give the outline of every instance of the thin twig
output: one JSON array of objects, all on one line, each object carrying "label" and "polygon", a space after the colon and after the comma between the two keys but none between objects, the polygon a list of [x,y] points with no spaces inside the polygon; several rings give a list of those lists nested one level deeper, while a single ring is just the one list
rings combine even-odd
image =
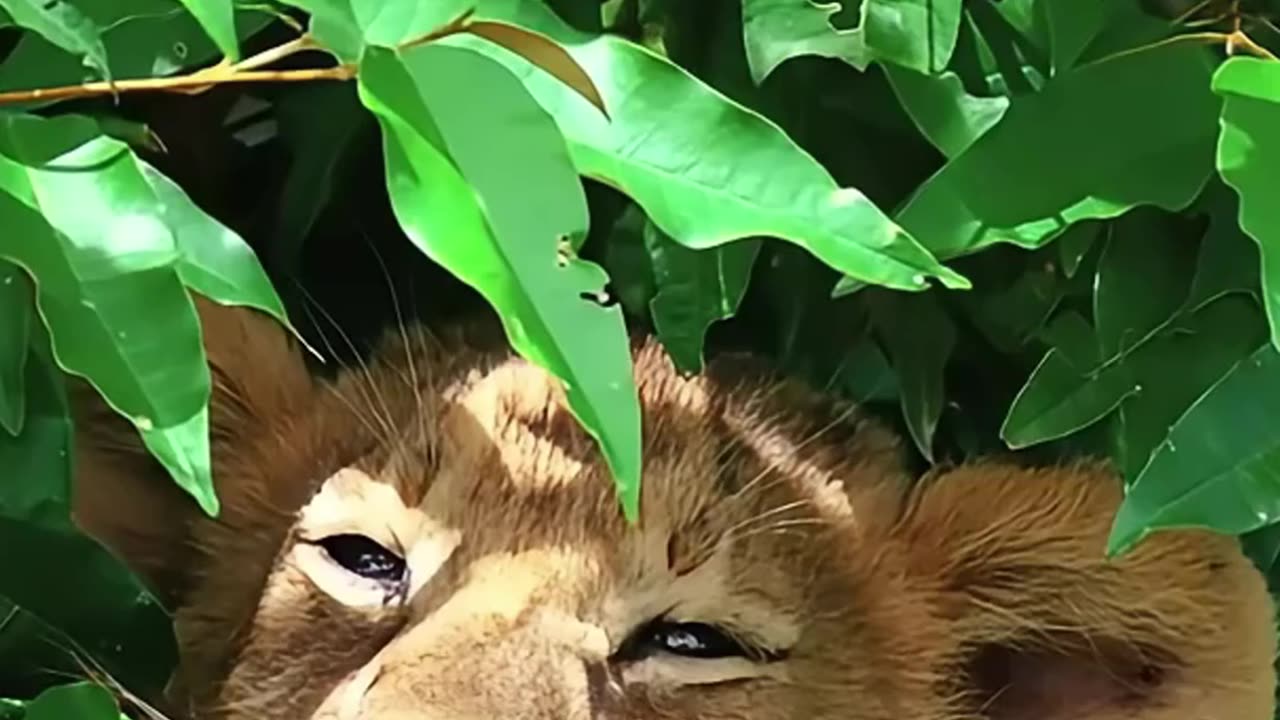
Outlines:
[{"label": "thin twig", "polygon": [[[325,80],[349,80],[356,75],[356,66],[349,64],[320,69],[301,69],[270,71],[258,69],[300,52],[321,48],[310,35],[305,34],[233,64],[225,59],[217,64],[185,75],[170,77],[91,82],[73,85],[13,91],[0,93],[0,105],[44,101],[52,101],[147,91],[198,94],[216,85],[236,83],[301,82]],[[403,50],[466,31],[474,11],[467,10],[439,28],[401,43],[397,49]]]},{"label": "thin twig", "polygon": [[342,65],[330,68],[275,71],[270,70],[237,72],[210,76],[207,70],[183,76],[168,78],[151,78],[105,82],[94,82],[77,85],[8,92],[0,93],[0,105],[46,100],[59,100],[106,95],[127,92],[153,91],[184,92],[196,91],[216,85],[237,83],[304,82],[324,80],[349,80],[355,76],[355,65]]},{"label": "thin twig", "polygon": [[1237,48],[1257,57],[1273,60],[1279,59],[1267,49],[1257,44],[1243,32],[1221,33],[1223,32],[1205,32],[1185,33],[1172,36],[1156,42],[1123,50],[1086,63],[1085,65],[1095,65],[1129,55],[1171,45],[1187,43],[1222,44],[1230,55]]}]

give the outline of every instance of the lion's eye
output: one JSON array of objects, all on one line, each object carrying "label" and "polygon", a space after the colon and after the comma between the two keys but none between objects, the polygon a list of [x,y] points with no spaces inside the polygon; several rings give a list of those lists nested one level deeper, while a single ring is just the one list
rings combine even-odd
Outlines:
[{"label": "lion's eye", "polygon": [[315,543],[322,547],[332,560],[347,570],[363,578],[389,584],[401,583],[406,573],[406,565],[404,559],[366,536],[355,534],[340,534],[327,537]]},{"label": "lion's eye", "polygon": [[623,643],[615,655],[615,660],[634,661],[660,653],[699,659],[712,659],[742,657],[755,660],[768,658],[769,653],[750,647],[714,625],[695,622],[676,622],[658,619],[641,628]]},{"label": "lion's eye", "polygon": [[721,630],[711,625],[700,623],[677,623],[661,622],[651,626],[649,633],[649,643],[656,649],[681,656],[697,658],[718,658],[742,656],[748,655],[744,647]]}]

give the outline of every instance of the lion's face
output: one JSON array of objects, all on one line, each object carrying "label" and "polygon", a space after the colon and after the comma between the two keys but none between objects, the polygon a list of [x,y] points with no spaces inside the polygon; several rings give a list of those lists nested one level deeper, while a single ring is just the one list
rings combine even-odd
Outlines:
[{"label": "lion's face", "polygon": [[174,603],[183,663],[171,691],[174,713],[209,720],[552,720],[897,720],[1246,720],[1270,718],[1273,690],[1271,609],[1262,582],[1230,539],[1187,533],[1160,535],[1117,564],[1107,564],[1101,550],[1120,493],[1106,473],[1087,467],[1036,472],[996,464],[961,468],[909,485],[892,438],[853,411],[728,359],[699,377],[681,378],[652,342],[636,349],[636,374],[644,415],[644,482],[640,522],[625,522],[600,453],[567,410],[554,381],[524,361],[459,340],[396,339],[371,362],[328,383],[311,379],[276,327],[256,315],[203,306],[202,315],[217,387],[213,405],[216,480],[225,510],[217,520],[201,519],[136,449],[123,451],[117,426],[99,409],[84,416],[77,507],[80,522],[119,552]]}]

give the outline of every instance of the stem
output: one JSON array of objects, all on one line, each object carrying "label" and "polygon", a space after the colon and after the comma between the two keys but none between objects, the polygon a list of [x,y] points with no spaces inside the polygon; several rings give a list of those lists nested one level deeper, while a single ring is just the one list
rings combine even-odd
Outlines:
[{"label": "stem", "polygon": [[[271,71],[258,69],[300,52],[321,48],[310,35],[305,34],[233,64],[224,60],[218,64],[176,77],[135,79],[115,81],[97,81],[73,85],[4,92],[0,94],[0,105],[42,101],[53,101],[134,92],[157,91],[196,94],[216,85],[236,83],[299,82],[325,80],[349,80],[356,75],[355,65],[340,65],[332,68]],[[397,49],[404,49],[436,40],[446,36],[465,31],[474,11],[469,9],[441,27],[401,44]]]},{"label": "stem", "polygon": [[1086,65],[1093,65],[1112,60],[1131,54],[1169,45],[1188,43],[1222,44],[1229,55],[1239,48],[1251,55],[1264,59],[1277,60],[1278,58],[1264,47],[1260,46],[1242,31],[1229,33],[1215,32],[1199,32],[1178,34],[1156,42],[1120,51],[1086,63]]},{"label": "stem", "polygon": [[237,83],[302,82],[324,80],[349,80],[355,76],[355,67],[349,64],[330,68],[275,71],[270,70],[220,71],[210,68],[187,75],[169,78],[150,78],[109,82],[102,81],[75,85],[0,93],[0,105],[45,100],[60,100],[108,95],[124,92],[158,91],[179,92],[198,92],[215,85]]}]

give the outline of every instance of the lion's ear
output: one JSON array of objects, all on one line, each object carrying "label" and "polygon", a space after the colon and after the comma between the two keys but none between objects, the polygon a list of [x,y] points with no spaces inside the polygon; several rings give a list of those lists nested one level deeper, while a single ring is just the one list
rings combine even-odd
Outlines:
[{"label": "lion's ear", "polygon": [[1232,538],[1199,531],[1155,533],[1129,555],[1108,561],[1105,552],[1110,526],[1121,499],[1120,483],[1101,467],[1030,470],[999,464],[980,464],[949,471],[922,483],[909,504],[901,524],[917,573],[928,575],[941,591],[937,611],[952,623],[950,636],[956,644],[945,670],[963,686],[957,688],[974,717],[1008,720],[1263,718],[1272,717],[1275,685],[1273,611],[1264,582]]},{"label": "lion's ear", "polygon": [[[77,378],[70,383],[70,397],[76,434],[74,463],[73,518],[80,528],[116,554],[169,607],[180,602],[191,578],[191,529],[202,513],[193,500],[172,481],[165,469],[150,456],[135,428],[106,405],[95,389]],[[220,495],[224,489],[217,472],[219,453],[235,452],[223,441],[288,411],[309,394],[311,381],[300,353],[285,329],[275,319],[250,308],[224,306],[194,297],[211,374],[210,428],[214,446],[214,483]]]}]

